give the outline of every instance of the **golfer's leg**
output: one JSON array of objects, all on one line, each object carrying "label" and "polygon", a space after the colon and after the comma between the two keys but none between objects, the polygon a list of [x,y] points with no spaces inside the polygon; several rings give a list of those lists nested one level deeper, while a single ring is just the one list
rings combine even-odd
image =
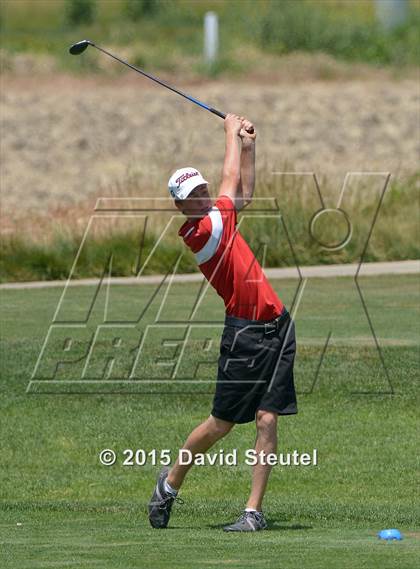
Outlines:
[{"label": "golfer's leg", "polygon": [[[255,449],[258,453],[263,450],[266,453],[277,453],[277,413],[259,410],[256,415],[256,421],[257,435]],[[272,466],[257,463],[253,468],[251,493],[246,507],[261,511],[262,503],[263,498]]]},{"label": "golfer's leg", "polygon": [[[234,425],[234,423],[222,420],[210,415],[208,419],[201,424],[192,431],[182,448],[187,449],[192,453],[193,457],[198,453],[206,452],[211,447],[221,438],[225,436],[231,429]],[[175,489],[179,489],[186,475],[192,464],[181,465],[178,458],[170,470],[167,479],[168,483]]]}]

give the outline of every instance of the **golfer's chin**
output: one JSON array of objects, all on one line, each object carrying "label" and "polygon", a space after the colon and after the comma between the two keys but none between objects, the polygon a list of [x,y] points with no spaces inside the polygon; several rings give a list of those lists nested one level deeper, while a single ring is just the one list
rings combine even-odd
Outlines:
[{"label": "golfer's chin", "polygon": [[193,212],[186,213],[184,212],[186,216],[190,219],[195,220],[200,219],[206,215],[211,210],[212,206],[211,203],[209,206],[200,210]]},{"label": "golfer's chin", "polygon": [[210,204],[204,208],[202,209],[204,210],[200,210],[200,215],[205,216],[212,208],[212,204]]}]

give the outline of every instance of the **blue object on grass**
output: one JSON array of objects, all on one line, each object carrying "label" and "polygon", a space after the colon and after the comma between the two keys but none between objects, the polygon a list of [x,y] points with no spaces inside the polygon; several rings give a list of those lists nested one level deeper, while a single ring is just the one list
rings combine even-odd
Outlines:
[{"label": "blue object on grass", "polygon": [[403,537],[399,530],[395,529],[384,529],[386,530],[381,530],[378,534],[378,538],[385,540],[401,540],[404,538]]}]

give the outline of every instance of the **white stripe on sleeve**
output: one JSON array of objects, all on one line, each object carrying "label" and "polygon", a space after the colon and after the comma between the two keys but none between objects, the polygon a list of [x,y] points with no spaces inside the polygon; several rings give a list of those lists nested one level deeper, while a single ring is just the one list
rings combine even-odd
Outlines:
[{"label": "white stripe on sleeve", "polygon": [[212,232],[210,237],[207,242],[202,249],[195,254],[195,257],[198,265],[202,264],[210,259],[216,252],[220,242],[223,232],[223,223],[221,214],[218,208],[213,207],[209,214],[212,225]]}]

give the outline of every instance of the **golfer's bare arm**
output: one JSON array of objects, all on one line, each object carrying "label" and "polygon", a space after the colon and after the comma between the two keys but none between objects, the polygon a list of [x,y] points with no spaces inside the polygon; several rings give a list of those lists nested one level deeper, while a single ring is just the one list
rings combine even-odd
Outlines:
[{"label": "golfer's bare arm", "polygon": [[238,190],[238,197],[242,198],[242,207],[245,207],[251,203],[253,197],[255,186],[255,131],[253,136],[246,135],[242,136],[241,163],[240,169],[241,173],[240,186]]},{"label": "golfer's bare arm", "polygon": [[239,211],[244,207],[249,204],[252,199],[255,183],[255,132],[250,135],[245,129],[253,128],[253,124],[240,117],[233,115],[227,115],[225,122],[226,144],[225,156],[222,175],[222,181],[218,195],[228,195],[235,204],[235,208]]}]

